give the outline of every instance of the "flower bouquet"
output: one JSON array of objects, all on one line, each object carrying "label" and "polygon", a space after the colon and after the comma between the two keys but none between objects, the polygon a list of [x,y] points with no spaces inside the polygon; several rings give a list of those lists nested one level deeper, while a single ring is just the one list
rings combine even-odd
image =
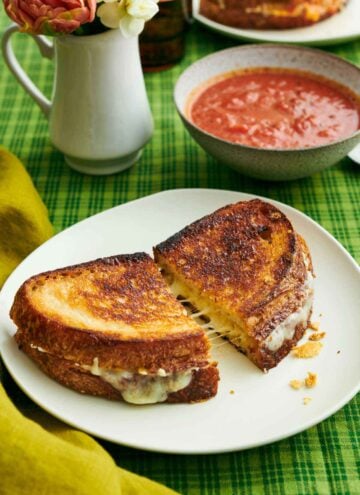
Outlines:
[{"label": "flower bouquet", "polygon": [[158,0],[26,0],[3,0],[6,11],[9,17],[19,25],[21,31],[34,35],[41,34],[53,36],[64,34],[85,35],[98,34],[109,29],[120,29],[124,37],[138,36],[143,29],[146,21],[150,20],[158,11]]}]

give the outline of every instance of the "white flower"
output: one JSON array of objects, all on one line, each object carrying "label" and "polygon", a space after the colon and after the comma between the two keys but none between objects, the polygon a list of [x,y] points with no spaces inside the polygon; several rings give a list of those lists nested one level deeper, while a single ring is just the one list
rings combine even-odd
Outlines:
[{"label": "white flower", "polygon": [[136,36],[140,34],[144,27],[146,21],[151,19],[159,10],[157,4],[158,0],[97,0],[98,3],[103,3],[97,8],[97,13],[103,25],[113,29],[120,28],[124,36],[127,37]]},{"label": "white flower", "polygon": [[124,3],[126,3],[126,7],[127,13],[131,16],[135,18],[143,19],[145,21],[149,20],[157,13],[159,9],[156,1],[152,0],[128,0]]}]

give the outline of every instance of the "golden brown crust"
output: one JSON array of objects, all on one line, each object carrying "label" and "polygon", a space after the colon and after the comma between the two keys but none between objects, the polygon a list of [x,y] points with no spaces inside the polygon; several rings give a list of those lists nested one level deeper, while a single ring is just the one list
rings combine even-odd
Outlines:
[{"label": "golden brown crust", "polygon": [[185,388],[168,396],[168,403],[195,402],[204,401],[214,397],[217,393],[219,377],[219,372],[216,365],[210,365],[207,367],[193,371],[193,377],[191,383]]},{"label": "golden brown crust", "polygon": [[256,340],[260,342],[264,340],[269,336],[276,326],[282,322],[290,315],[301,307],[308,294],[304,290],[304,286],[309,271],[312,272],[312,265],[309,252],[304,240],[297,234],[295,235],[296,247],[293,254],[288,272],[284,276],[283,280],[279,281],[279,286],[277,290],[264,299],[263,303],[259,303],[258,307],[253,309],[252,315],[257,319],[256,324],[249,328],[249,333]]},{"label": "golden brown crust", "polygon": [[267,0],[231,0],[201,0],[200,7],[200,13],[206,17],[222,24],[234,27],[246,29],[286,29],[303,27],[311,25],[321,21],[339,12],[346,5],[347,0]]},{"label": "golden brown crust", "polygon": [[53,324],[49,325],[46,336],[42,330],[40,317],[37,325],[33,322],[29,322],[29,328],[20,327],[14,337],[20,347],[26,343],[35,345],[45,350],[74,363],[78,362],[90,366],[97,357],[102,368],[116,368],[136,371],[141,367],[150,372],[156,372],[160,367],[169,372],[181,371],[190,367],[202,366],[208,362],[208,344],[203,336],[188,336],[161,340],[137,341],[118,341],[96,333],[83,333],[74,329],[56,328]]},{"label": "golden brown crust", "polygon": [[[154,248],[155,259],[162,267],[162,259],[168,264],[175,263],[180,267],[184,277],[203,290],[208,291],[232,305],[240,306],[242,312],[252,314],[255,308],[267,298],[274,298],[279,291],[279,282],[283,281],[292,266],[292,262],[296,247],[296,235],[288,219],[274,206],[259,200],[251,200],[226,206],[186,227]],[[239,301],[239,290],[242,296]]]},{"label": "golden brown crust", "polygon": [[[177,371],[191,367],[200,367],[207,363],[209,344],[201,327],[184,314],[184,309],[175,299],[164,282],[152,259],[143,252],[133,255],[117,256],[57,270],[32,277],[24,283],[17,293],[10,314],[18,328],[15,338],[19,345],[32,344],[69,361],[90,365],[96,356],[104,368],[113,368],[133,370],[144,368],[151,372],[162,368],[168,371]],[[72,309],[81,310],[85,316],[105,324],[118,325],[115,331],[90,326],[81,328],[72,325]],[[69,308],[61,314],[48,306],[48,290],[58,298],[61,309]]]},{"label": "golden brown crust", "polygon": [[[193,333],[199,330],[196,324],[185,316],[181,305],[175,300],[159,273],[151,257],[145,253],[136,253],[131,255],[123,255],[108,257],[39,274],[32,277],[23,284],[15,298],[27,299],[34,309],[52,320],[67,327],[71,326],[79,329],[92,331],[94,321],[100,325],[103,332],[109,334],[120,333],[122,339],[133,338],[151,337],[151,328],[155,328],[154,335],[158,339],[163,333],[165,337],[173,332],[179,334],[179,326],[183,332]],[[53,304],[51,299],[55,299],[61,303],[61,313],[58,306]],[[75,315],[70,312],[75,309]],[[82,318],[78,318],[81,311]]]},{"label": "golden brown crust", "polygon": [[[37,364],[42,371],[55,380],[64,385],[80,393],[103,397],[107,399],[116,400],[122,400],[122,394],[111,385],[100,378],[89,373],[73,363],[44,352],[40,352],[27,343],[20,346],[24,352]],[[215,396],[217,391],[219,376],[216,365],[211,365],[193,371],[193,376],[189,385],[181,391],[169,394],[168,398],[166,402],[175,403],[185,402],[184,403],[201,401],[209,399]]]}]

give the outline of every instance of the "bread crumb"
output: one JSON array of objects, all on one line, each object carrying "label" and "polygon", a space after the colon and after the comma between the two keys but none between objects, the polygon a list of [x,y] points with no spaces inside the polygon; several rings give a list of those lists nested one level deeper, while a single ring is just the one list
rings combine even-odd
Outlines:
[{"label": "bread crumb", "polygon": [[337,354],[340,354],[340,350],[339,351],[338,349]]},{"label": "bread crumb", "polygon": [[234,394],[236,392],[234,390],[230,390],[230,394]]},{"label": "bread crumb", "polygon": [[309,337],[309,340],[314,341],[316,341],[320,340],[324,338],[326,334],[326,332],[314,332],[316,333],[312,333]]},{"label": "bread crumb", "polygon": [[312,399],[313,398],[308,397],[304,397],[303,400],[303,404],[306,405],[310,403]]},{"label": "bread crumb", "polygon": [[308,328],[312,330],[317,331],[319,330],[320,324],[319,322],[311,322]]},{"label": "bread crumb", "polygon": [[320,342],[306,342],[306,343],[300,346],[298,346],[292,349],[292,354],[297,358],[311,358],[317,356],[320,352],[320,351],[323,346],[324,345]]},{"label": "bread crumb", "polygon": [[308,372],[308,376],[305,379],[305,386],[308,388],[312,388],[316,386],[317,384],[317,375],[316,373]]},{"label": "bread crumb", "polygon": [[289,384],[292,388],[296,390],[300,389],[303,385],[304,382],[301,380],[294,379],[289,382]]}]

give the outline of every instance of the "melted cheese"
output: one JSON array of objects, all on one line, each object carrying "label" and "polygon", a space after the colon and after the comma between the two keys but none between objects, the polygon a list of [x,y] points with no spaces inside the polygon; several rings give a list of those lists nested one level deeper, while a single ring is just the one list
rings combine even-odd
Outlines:
[{"label": "melted cheese", "polygon": [[[119,391],[126,402],[134,404],[151,404],[163,402],[167,400],[169,394],[179,391],[187,387],[190,383],[192,379],[192,372],[199,368],[192,368],[183,372],[171,373],[167,373],[163,368],[159,368],[156,374],[151,374],[143,368],[139,369],[137,373],[124,370],[107,370],[99,366],[98,358],[94,358],[92,366],[75,363],[75,365],[89,372],[93,375],[99,377],[104,381],[112,385],[115,389]],[[47,350],[30,343],[31,347],[42,353],[47,353]]]},{"label": "melted cheese", "polygon": [[35,349],[39,352],[43,353],[47,353],[47,351],[41,347],[39,346],[37,346],[31,343],[30,346],[31,348]]},{"label": "melted cheese", "polygon": [[311,294],[305,301],[304,305],[297,311],[289,315],[282,323],[277,326],[265,341],[265,345],[271,352],[275,352],[280,349],[285,340],[293,339],[297,325],[308,320],[309,315],[313,304],[313,298]]},{"label": "melted cheese", "polygon": [[[191,289],[178,280],[174,280],[170,283],[170,287],[173,293],[178,297],[181,295],[185,297],[185,301],[190,303],[201,310],[193,314],[189,310],[189,315],[193,317],[205,330],[208,328],[213,329],[220,335],[234,341],[234,346],[246,349],[250,344],[251,339],[246,332],[241,321],[233,322],[226,314],[221,312],[221,309],[217,309],[216,306],[211,305],[213,304],[200,294]],[[202,315],[211,320],[207,325],[201,318]]]},{"label": "melted cheese", "polygon": [[285,340],[292,339],[295,333],[296,327],[299,323],[306,322],[309,318],[313,303],[313,281],[314,279],[310,270],[307,270],[307,278],[304,285],[305,297],[302,306],[295,312],[291,314],[272,331],[265,341],[265,345],[271,352],[275,352],[281,348]]},{"label": "melted cheese", "polygon": [[[178,280],[172,280],[170,285],[173,293],[177,296],[182,295],[187,303],[189,302],[202,310],[192,316],[205,328],[211,326],[220,335],[227,338],[234,345],[244,351],[251,345],[251,339],[243,327],[242,322],[235,322],[215,310],[204,297],[194,292]],[[302,304],[298,310],[292,313],[274,329],[264,342],[264,346],[271,352],[275,352],[281,348],[285,341],[293,338],[297,325],[308,320],[313,304],[313,277],[307,261],[304,256],[304,260],[307,270],[307,276],[303,286],[304,296]],[[206,326],[200,319],[200,315],[205,315],[210,319],[210,323]]]},{"label": "melted cheese", "polygon": [[94,375],[99,377],[120,392],[125,401],[134,404],[152,404],[166,401],[169,394],[186,388],[191,382],[193,368],[183,372],[171,373],[167,373],[164,369],[160,368],[155,375],[148,372],[142,369],[137,373],[124,370],[109,370],[99,367],[98,358],[95,358],[91,366],[82,365],[81,367]]}]

